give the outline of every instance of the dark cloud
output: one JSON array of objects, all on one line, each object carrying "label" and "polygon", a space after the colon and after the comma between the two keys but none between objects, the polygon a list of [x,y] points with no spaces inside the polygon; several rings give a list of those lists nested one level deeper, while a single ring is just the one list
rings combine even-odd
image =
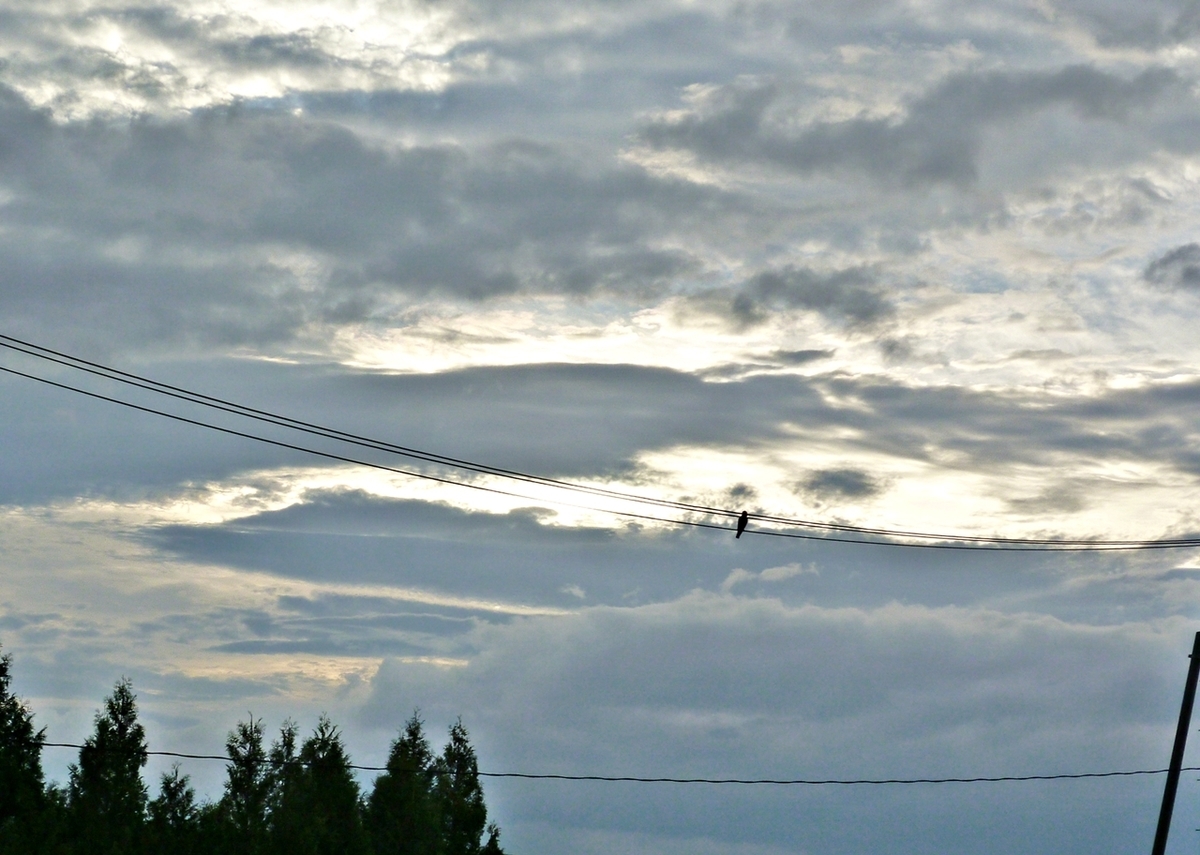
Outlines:
[{"label": "dark cloud", "polygon": [[831,358],[836,351],[828,350],[806,349],[804,350],[778,350],[771,353],[772,358],[789,365],[800,365],[819,360]]},{"label": "dark cloud", "polygon": [[[0,143],[0,176],[15,197],[0,213],[7,230],[0,246],[0,315],[31,325],[53,322],[56,328],[103,324],[128,339],[204,341],[243,344],[285,340],[309,324],[366,321],[394,296],[438,295],[479,300],[506,294],[664,293],[683,274],[699,270],[702,260],[661,240],[702,224],[713,191],[678,181],[657,179],[633,166],[592,167],[552,147],[513,140],[472,150],[450,144],[384,148],[343,127],[277,111],[215,110],[180,119],[58,125],[8,90],[0,101],[4,128]],[[299,268],[280,257],[298,253]]]},{"label": "dark cloud", "polygon": [[1192,291],[1200,290],[1200,244],[1190,243],[1171,250],[1149,264],[1143,272],[1143,277],[1146,281],[1165,288]]},{"label": "dark cloud", "polygon": [[[543,365],[477,368],[427,375],[384,375],[332,367],[217,360],[183,366],[163,363],[144,371],[162,380],[318,423],[333,423],[339,429],[503,467],[552,476],[640,478],[639,455],[677,447],[756,450],[796,441],[797,433],[839,431],[848,453],[865,453],[935,464],[949,454],[978,470],[999,474],[1011,465],[1044,466],[1097,458],[1161,465],[1189,477],[1200,475],[1200,458],[1188,427],[1200,419],[1194,382],[1113,390],[1097,396],[1046,399],[1034,393],[923,386],[836,373],[804,377],[776,372],[755,374],[733,382],[707,382],[697,375],[672,370],[618,365]],[[177,424],[11,377],[0,381],[7,406],[0,412],[0,442],[23,453],[0,457],[0,502],[14,503],[77,495],[143,497],[270,467],[320,463],[317,458]],[[213,413],[180,409],[182,413],[212,420]],[[414,462],[383,457],[380,462],[410,466]],[[269,435],[295,442],[296,435],[276,432]],[[321,445],[343,454],[346,447]]]},{"label": "dark cloud", "polygon": [[823,501],[836,501],[869,498],[879,494],[884,488],[881,480],[860,469],[848,468],[840,468],[814,471],[796,485],[799,492]]},{"label": "dark cloud", "polygon": [[851,171],[910,185],[970,185],[978,176],[978,160],[985,129],[1058,106],[1071,108],[1084,120],[1125,123],[1132,112],[1146,109],[1167,92],[1180,89],[1181,79],[1169,69],[1149,69],[1128,80],[1083,64],[1051,72],[983,72],[955,74],[909,104],[903,118],[856,118],[844,121],[813,123],[793,133],[786,125],[787,104],[778,83],[738,85],[723,89],[706,108],[646,124],[640,138],[652,147],[685,149],[712,161],[769,165],[798,173]]},{"label": "dark cloud", "polygon": [[748,326],[766,321],[770,310],[789,309],[808,309],[843,321],[852,327],[866,327],[891,317],[896,311],[879,286],[876,273],[868,268],[853,268],[825,273],[805,268],[788,267],[777,271],[763,271],[745,283],[733,300],[732,313],[739,324]]}]

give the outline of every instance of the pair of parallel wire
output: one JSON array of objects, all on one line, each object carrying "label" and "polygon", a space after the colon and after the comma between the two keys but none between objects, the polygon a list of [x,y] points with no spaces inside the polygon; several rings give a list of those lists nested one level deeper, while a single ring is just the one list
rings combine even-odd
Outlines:
[{"label": "pair of parallel wire", "polygon": [[[1,372],[171,420],[289,450],[418,479],[509,497],[674,526],[733,531],[741,511],[605,488],[499,467],[363,436],[186,389],[75,356],[0,333],[0,348],[153,394],[295,432],[479,476],[556,491],[561,495],[592,497],[592,504],[558,497],[539,496],[421,470],[403,468],[286,441],[141,404],[7,366],[0,366]],[[1126,540],[1051,538],[1024,538],[939,533],[835,523],[757,512],[747,514],[750,521],[757,524],[745,533],[762,536],[905,548],[1035,552],[1128,551],[1200,547],[1200,537]],[[617,501],[648,509],[644,512],[595,505],[596,498]],[[684,516],[662,516],[663,511],[674,511]]]}]

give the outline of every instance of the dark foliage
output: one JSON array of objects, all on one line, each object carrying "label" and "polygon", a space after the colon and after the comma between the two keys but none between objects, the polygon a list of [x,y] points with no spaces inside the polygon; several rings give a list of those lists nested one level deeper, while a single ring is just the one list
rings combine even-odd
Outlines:
[{"label": "dark foliage", "polygon": [[67,799],[68,816],[77,851],[89,853],[121,855],[137,850],[143,842],[143,833],[148,804],[148,792],[139,772],[147,761],[145,733],[137,718],[136,698],[128,679],[122,679],[95,716],[95,733],[86,740],[80,752],[78,764],[71,767]]},{"label": "dark foliage", "polygon": [[[359,790],[350,767],[350,762],[336,727],[323,715],[314,733],[302,745],[297,756],[279,757],[278,762],[282,773],[271,813],[271,830],[275,851],[283,855],[367,855],[368,847],[360,813]],[[280,741],[288,740],[289,750],[295,739],[295,726],[286,726]]]},{"label": "dark foliage", "polygon": [[44,785],[40,754],[44,740],[44,730],[34,730],[32,714],[20,699],[11,694],[11,659],[7,656],[0,656],[0,840],[10,845],[0,844],[0,851],[18,851],[33,844],[37,833],[35,818],[41,814],[44,804]]},{"label": "dark foliage", "polygon": [[477,757],[469,743],[467,731],[460,720],[450,728],[450,738],[438,763],[434,794],[441,816],[441,829],[447,855],[477,855],[481,850],[481,839],[488,818],[478,772]]},{"label": "dark foliage", "polygon": [[442,849],[441,818],[434,792],[437,775],[434,757],[423,731],[423,724],[415,712],[397,739],[393,742],[386,766],[387,770],[377,778],[366,806],[365,817],[374,852],[378,855],[437,855]]},{"label": "dark foliage", "polygon": [[461,720],[452,726],[442,755],[434,756],[415,713],[391,746],[386,771],[377,778],[369,794],[361,793],[339,730],[325,715],[302,743],[295,723],[285,721],[278,739],[266,750],[262,720],[239,722],[226,738],[227,776],[222,797],[215,803],[199,803],[187,777],[176,767],[160,777],[158,795],[151,800],[140,773],[147,760],[147,745],[131,683],[121,679],[96,715],[94,733],[85,741],[66,787],[46,786],[40,764],[45,732],[34,729],[32,712],[10,692],[10,658],[0,656],[0,855],[367,855],[502,855],[498,827],[488,821],[475,753]]}]

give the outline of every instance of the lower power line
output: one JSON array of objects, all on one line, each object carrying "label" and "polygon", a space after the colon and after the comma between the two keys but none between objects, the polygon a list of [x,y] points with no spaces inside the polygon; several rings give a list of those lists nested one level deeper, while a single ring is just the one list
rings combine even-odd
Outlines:
[{"label": "lower power line", "polygon": [[[741,785],[891,785],[1019,782],[1143,776],[1165,774],[1168,769],[1151,769],[1059,774],[930,778],[834,779],[775,779],[697,778],[579,775],[509,772],[477,772],[482,777],[539,780],[690,784]],[[145,755],[186,759],[231,762],[228,756],[161,751],[145,751]],[[83,749],[82,744],[44,742],[41,747]],[[387,767],[347,764],[352,770],[386,772]],[[1200,771],[1200,767],[1183,767],[1182,771]],[[273,765],[268,759],[263,764]]]}]

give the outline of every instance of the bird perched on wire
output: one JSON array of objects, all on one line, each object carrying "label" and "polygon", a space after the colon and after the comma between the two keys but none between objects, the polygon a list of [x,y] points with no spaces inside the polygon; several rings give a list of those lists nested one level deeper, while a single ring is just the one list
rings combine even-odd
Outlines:
[{"label": "bird perched on wire", "polygon": [[740,539],[741,536],[746,529],[749,518],[747,511],[742,511],[738,519],[735,539]]}]

